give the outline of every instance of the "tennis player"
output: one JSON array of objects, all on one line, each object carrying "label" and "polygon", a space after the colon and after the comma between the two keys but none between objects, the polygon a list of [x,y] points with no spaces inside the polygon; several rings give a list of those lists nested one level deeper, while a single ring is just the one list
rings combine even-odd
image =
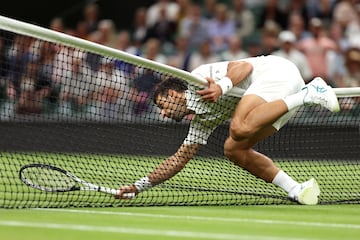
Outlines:
[{"label": "tennis player", "polygon": [[[231,119],[229,135],[224,145],[224,154],[228,159],[257,177],[267,182],[272,183],[286,191],[290,199],[301,204],[312,205],[317,204],[320,191],[317,181],[313,178],[303,183],[299,183],[275,165],[270,158],[254,150],[253,146],[262,140],[277,132],[290,118],[300,106],[307,104],[314,104],[323,106],[333,112],[340,110],[337,98],[332,88],[325,83],[323,79],[316,78],[306,85],[297,68],[292,62],[283,58],[269,55],[242,59],[237,61],[215,63],[202,65],[191,72],[208,80],[208,87],[204,89],[197,88],[179,79],[173,78],[168,79],[158,84],[154,94],[154,101],[161,110],[161,115],[179,121],[189,114],[196,114],[190,125],[187,137],[176,153],[165,160],[150,173],[133,184],[121,187],[119,193],[116,198],[125,199],[129,198],[129,193],[136,195],[169,179],[182,170],[187,163],[194,155],[201,145],[206,144],[208,138],[214,129],[227,120]],[[227,94],[234,87],[246,90],[242,97],[234,97]]]}]

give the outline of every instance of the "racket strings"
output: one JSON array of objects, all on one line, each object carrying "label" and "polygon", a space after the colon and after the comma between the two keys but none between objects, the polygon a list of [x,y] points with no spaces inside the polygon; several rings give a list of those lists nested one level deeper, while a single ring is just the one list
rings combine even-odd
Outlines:
[{"label": "racket strings", "polygon": [[51,191],[67,191],[76,185],[76,182],[71,178],[65,174],[61,172],[47,168],[27,168],[22,173],[22,178],[30,185],[34,187],[42,190]]}]

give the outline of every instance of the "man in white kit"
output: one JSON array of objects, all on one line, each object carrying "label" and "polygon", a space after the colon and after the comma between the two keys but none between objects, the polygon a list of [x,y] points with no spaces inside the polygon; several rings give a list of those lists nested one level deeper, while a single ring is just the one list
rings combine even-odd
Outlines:
[{"label": "man in white kit", "polygon": [[[277,132],[290,118],[300,106],[307,104],[315,104],[323,106],[333,112],[338,112],[340,109],[337,98],[332,88],[325,83],[321,78],[316,78],[306,85],[297,68],[292,62],[283,58],[274,56],[263,56],[242,59],[230,62],[220,62],[202,65],[191,72],[208,80],[208,87],[204,89],[197,88],[179,79],[174,78],[168,79],[158,84],[154,94],[154,101],[161,110],[161,115],[179,121],[189,114],[196,114],[190,125],[187,137],[176,153],[166,159],[150,173],[133,184],[121,187],[119,193],[115,198],[126,199],[163,182],[172,177],[184,168],[186,164],[194,155],[201,145],[206,144],[208,138],[215,128],[231,118],[229,136],[224,144],[224,153],[227,158],[239,166],[267,182],[272,183],[286,191],[289,198],[301,204],[311,205],[318,204],[319,186],[314,178],[300,184],[276,166],[270,158],[254,150],[253,146],[262,140]],[[240,97],[234,97],[227,94],[233,87],[241,88],[246,92]]]}]

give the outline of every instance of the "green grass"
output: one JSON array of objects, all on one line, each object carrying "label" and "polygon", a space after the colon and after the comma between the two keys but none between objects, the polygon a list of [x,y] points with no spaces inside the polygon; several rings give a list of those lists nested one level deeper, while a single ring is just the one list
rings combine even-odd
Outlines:
[{"label": "green grass", "polygon": [[143,176],[165,157],[152,157],[121,155],[108,155],[33,153],[1,153],[0,164],[0,208],[0,239],[9,240],[64,240],[73,240],[125,239],[129,240],[156,239],[222,239],[227,240],[238,239],[263,240],[360,239],[360,209],[358,205],[330,205],[325,204],[334,201],[355,199],[359,204],[360,194],[359,188],[360,176],[359,164],[355,162],[277,160],[276,163],[301,182],[312,176],[316,176],[320,184],[322,192],[320,199],[322,205],[312,206],[301,206],[289,201],[281,190],[250,175],[224,159],[214,159],[196,158],[190,162],[184,170],[172,179],[157,187],[142,193],[134,200],[127,201],[117,200],[106,194],[93,192],[47,193],[27,187],[19,180],[18,171],[22,165],[35,162],[49,163],[67,169],[85,180],[114,188],[131,182]]},{"label": "green grass", "polygon": [[330,240],[347,239],[360,239],[360,208],[356,205],[327,205],[313,206],[278,205],[274,206],[216,206],[190,207],[135,207],[113,208],[95,208],[33,209],[18,209],[8,210],[0,209],[0,225],[1,239],[8,240],[64,240],[76,240],[123,239],[132,240],[152,239],[156,240],[169,239],[228,239],[296,240],[301,239],[305,240],[318,239]]},{"label": "green grass", "polygon": [[[190,161],[180,173],[170,180],[142,194],[133,200],[125,202],[118,201],[111,196],[102,193],[90,192],[49,193],[33,189],[20,182],[18,171],[25,164],[37,162],[51,164],[66,169],[86,181],[107,187],[116,188],[125,184],[129,184],[146,175],[160,162],[165,158],[164,156],[152,157],[125,155],[98,155],[71,153],[1,153],[0,164],[0,207],[11,208],[58,207],[100,207],[119,206],[123,207],[130,206],[195,205],[227,205],[260,204],[293,204],[282,190],[274,186],[256,178],[225,159],[205,158],[198,157]],[[309,160],[305,161],[295,160],[277,160],[276,164],[280,166],[298,181],[304,181],[315,175],[320,185],[321,191],[320,201],[322,204],[347,202],[360,203],[360,164],[352,162],[340,161]]]}]

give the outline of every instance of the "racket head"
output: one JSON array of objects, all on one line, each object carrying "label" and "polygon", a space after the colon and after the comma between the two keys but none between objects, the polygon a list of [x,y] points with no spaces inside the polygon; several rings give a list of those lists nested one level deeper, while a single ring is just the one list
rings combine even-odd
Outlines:
[{"label": "racket head", "polygon": [[80,186],[77,186],[77,182],[66,170],[47,164],[35,163],[31,163],[33,164],[28,164],[21,167],[19,171],[19,177],[22,182],[28,186],[37,189],[48,192],[66,192],[80,190]]}]

